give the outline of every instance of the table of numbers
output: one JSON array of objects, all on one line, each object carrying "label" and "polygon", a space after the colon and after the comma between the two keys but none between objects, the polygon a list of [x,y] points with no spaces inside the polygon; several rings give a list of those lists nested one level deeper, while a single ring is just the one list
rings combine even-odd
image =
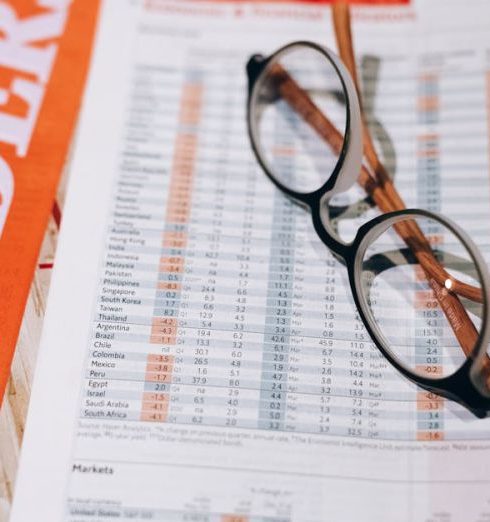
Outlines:
[{"label": "table of numbers", "polygon": [[[490,428],[484,422],[470,432],[467,422],[471,415],[407,383],[377,351],[356,312],[347,283],[346,271],[316,238],[308,214],[285,198],[265,177],[251,154],[245,127],[245,76],[240,57],[226,55],[209,63],[188,57],[185,67],[155,67],[140,62],[132,72],[132,94],[126,110],[114,191],[99,274],[100,282],[87,354],[85,387],[80,412],[81,418],[199,425],[370,438],[424,441],[490,437]],[[465,167],[469,178],[489,178],[483,170],[486,143],[478,140],[473,146],[459,125],[465,116],[484,131],[488,116],[476,108],[487,103],[489,78],[480,61],[428,55],[418,60],[401,56],[398,61],[363,77],[368,115],[382,124],[388,138],[377,135],[381,146],[392,144],[394,157],[384,156],[388,166],[396,163],[395,183],[410,206],[451,213],[452,219],[459,219],[488,256],[487,232],[456,200],[463,182],[455,165],[471,149],[474,159]],[[376,211],[358,190],[357,217],[349,226],[354,232],[357,224]],[[481,194],[474,194],[473,203],[481,214],[488,217],[489,204]],[[459,93],[463,88],[479,102],[467,107]],[[421,332],[420,355],[431,332]],[[431,364],[440,364],[436,350],[431,356]]]}]

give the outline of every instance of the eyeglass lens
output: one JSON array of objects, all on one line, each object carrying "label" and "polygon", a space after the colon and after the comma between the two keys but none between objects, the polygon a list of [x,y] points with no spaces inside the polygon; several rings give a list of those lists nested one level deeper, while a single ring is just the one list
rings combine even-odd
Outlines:
[{"label": "eyeglass lens", "polygon": [[[407,216],[385,230],[369,244],[362,258],[361,275],[362,297],[367,304],[371,321],[376,325],[380,342],[406,367],[415,373],[431,379],[436,379],[453,374],[472,353],[482,326],[483,307],[481,290],[482,286],[475,262],[463,243],[447,226],[432,218]],[[469,293],[467,297],[457,296],[453,291],[460,282],[468,285]]]},{"label": "eyeglass lens", "polygon": [[[252,106],[256,135],[256,141],[262,159],[271,174],[279,183],[293,191],[303,193],[311,192],[319,188],[328,180],[338,161],[346,126],[346,109],[344,91],[340,78],[335,68],[325,55],[313,47],[297,45],[286,49],[269,62],[265,71],[260,77],[256,89],[256,99]],[[308,105],[293,108],[288,100],[289,90],[288,79],[292,79],[303,89],[310,99],[329,119],[340,132],[335,149],[328,145],[307,120],[314,113]]]}]

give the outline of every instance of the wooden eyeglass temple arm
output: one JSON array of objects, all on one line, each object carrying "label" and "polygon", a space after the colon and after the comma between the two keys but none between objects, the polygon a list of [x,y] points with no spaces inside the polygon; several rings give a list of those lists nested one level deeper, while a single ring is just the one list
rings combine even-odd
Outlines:
[{"label": "wooden eyeglass temple arm", "polygon": [[[456,280],[448,274],[435,258],[428,240],[415,222],[412,220],[394,225],[397,231],[417,258],[441,307],[445,314],[464,353],[468,356],[472,354],[478,338],[478,333],[456,293],[466,298],[481,302],[483,298],[481,290]],[[282,96],[336,153],[340,153],[343,143],[343,136],[333,124],[315,104],[310,97],[280,65],[276,63],[271,71],[277,79],[277,86]],[[405,204],[392,183],[374,148],[367,126],[363,119],[363,136],[366,160],[373,171],[372,174],[364,164],[357,180],[382,211],[387,212],[405,209]],[[343,4],[336,4],[333,9],[334,24],[341,57],[349,68],[353,68],[354,75],[350,70],[359,93],[350,30],[350,19],[348,7]],[[446,284],[447,280],[451,281],[451,288],[449,292]]]},{"label": "wooden eyeglass temple arm", "polygon": [[[428,241],[415,221],[406,222],[405,230],[396,230],[414,252],[424,271],[439,303],[446,315],[459,342],[466,355],[470,355],[477,341],[478,333],[457,295],[478,302],[483,302],[483,294],[481,289],[469,285],[450,277],[434,256]],[[364,155],[374,175],[374,179],[382,189],[386,197],[378,206],[385,212],[406,208],[403,200],[396,189],[378,156],[362,110],[362,96],[357,75],[351,26],[350,10],[348,5],[343,2],[335,2],[332,7],[333,22],[337,44],[340,56],[350,73],[353,79],[361,106],[364,150]],[[447,282],[449,282],[450,292],[447,291]]]}]

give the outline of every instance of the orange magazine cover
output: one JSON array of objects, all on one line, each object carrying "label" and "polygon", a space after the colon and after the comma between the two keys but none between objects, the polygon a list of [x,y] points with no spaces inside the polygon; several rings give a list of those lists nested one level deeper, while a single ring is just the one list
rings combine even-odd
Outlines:
[{"label": "orange magazine cover", "polygon": [[10,0],[0,3],[0,400],[3,395],[23,313],[42,239],[53,204],[55,193],[75,124],[88,66],[99,0]]}]

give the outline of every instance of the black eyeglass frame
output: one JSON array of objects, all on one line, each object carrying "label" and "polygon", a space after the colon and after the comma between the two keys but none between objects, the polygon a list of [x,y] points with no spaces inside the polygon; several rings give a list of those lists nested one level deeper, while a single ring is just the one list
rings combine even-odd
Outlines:
[{"label": "black eyeglass frame", "polygon": [[[346,191],[357,179],[362,163],[362,139],[360,105],[352,78],[340,59],[330,50],[313,42],[297,41],[284,46],[267,58],[257,54],[252,56],[246,66],[248,79],[247,128],[252,149],[260,166],[271,181],[291,199],[311,213],[314,228],[321,240],[339,261],[346,265],[351,290],[358,313],[374,344],[393,366],[409,380],[426,390],[461,404],[480,419],[490,415],[490,390],[483,380],[483,367],[490,336],[490,327],[488,319],[488,304],[490,300],[490,279],[487,266],[477,247],[465,232],[451,220],[438,214],[420,209],[407,209],[386,213],[372,219],[360,226],[352,242],[348,243],[337,237],[330,223],[329,200],[337,193]],[[474,262],[481,283],[483,295],[483,323],[471,356],[453,374],[437,378],[428,378],[410,369],[392,353],[367,306],[366,298],[361,296],[362,284],[360,280],[361,266],[365,251],[372,241],[394,224],[410,218],[422,217],[432,219],[449,229],[462,243]],[[346,102],[346,125],[344,131],[344,140],[338,160],[330,176],[320,188],[310,192],[298,192],[282,184],[274,175],[263,156],[258,138],[254,108],[260,81],[268,69],[281,55],[298,46],[306,46],[322,54],[331,64],[339,76]]]}]

